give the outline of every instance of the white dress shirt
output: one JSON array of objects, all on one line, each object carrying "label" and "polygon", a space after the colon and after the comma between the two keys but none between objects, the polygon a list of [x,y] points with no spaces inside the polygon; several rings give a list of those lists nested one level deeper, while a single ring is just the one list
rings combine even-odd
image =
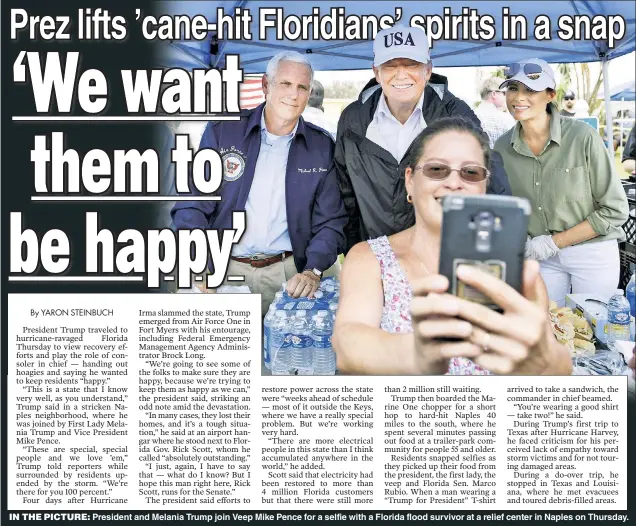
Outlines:
[{"label": "white dress shirt", "polygon": [[423,92],[412,113],[403,125],[392,114],[386,102],[384,94],[380,96],[379,102],[373,119],[369,125],[366,132],[366,138],[391,153],[396,160],[400,162],[410,145],[420,132],[426,128],[426,123],[423,117],[422,108],[424,97]]},{"label": "white dress shirt", "polygon": [[289,236],[286,209],[285,184],[287,163],[290,146],[297,129],[297,125],[290,134],[283,136],[277,136],[267,131],[264,115],[261,119],[261,143],[252,183],[246,204],[246,229],[239,243],[234,246],[231,254],[235,257],[245,257],[257,254],[274,255],[293,250]]},{"label": "white dress shirt", "polygon": [[307,106],[302,115],[303,119],[322,128],[330,134],[335,141],[337,129],[337,124],[331,122],[322,110],[313,107]]},{"label": "white dress shirt", "polygon": [[516,123],[515,119],[507,112],[502,111],[490,102],[483,101],[474,111],[481,123],[482,128],[488,135],[491,149],[499,137],[512,128]]}]

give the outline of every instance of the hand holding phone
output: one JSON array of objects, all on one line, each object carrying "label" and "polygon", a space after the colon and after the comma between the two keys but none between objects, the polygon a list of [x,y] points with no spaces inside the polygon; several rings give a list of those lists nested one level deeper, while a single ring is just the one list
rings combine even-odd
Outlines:
[{"label": "hand holding phone", "polygon": [[473,266],[458,266],[458,275],[464,283],[485,296],[496,298],[500,308],[498,313],[478,302],[468,301],[447,293],[450,283],[439,275],[426,276],[413,287],[413,299],[411,311],[415,341],[415,354],[418,360],[427,363],[436,363],[441,358],[469,358],[477,365],[495,374],[571,374],[572,365],[568,349],[556,341],[549,325],[547,292],[539,274],[539,264],[535,261],[526,261],[521,293],[512,289],[504,282],[487,273],[481,272]]},{"label": "hand holding phone", "polygon": [[526,199],[514,197],[486,195],[473,196],[463,195],[451,195],[445,197],[442,204],[443,212],[439,273],[446,276],[450,284],[449,292],[461,298],[485,305],[500,312],[502,308],[483,293],[457,278],[457,268],[461,265],[475,266],[505,282],[517,291],[521,291],[523,276],[523,266],[528,224],[531,207]]}]

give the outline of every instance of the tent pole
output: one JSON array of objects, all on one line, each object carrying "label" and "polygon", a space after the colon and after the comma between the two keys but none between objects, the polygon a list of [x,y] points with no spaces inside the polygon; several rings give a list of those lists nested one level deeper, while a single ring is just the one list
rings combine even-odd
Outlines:
[{"label": "tent pole", "polygon": [[606,127],[607,148],[610,155],[610,159],[613,160],[614,156],[613,133],[613,122],[611,108],[608,66],[608,61],[605,56],[602,60],[605,105]]},{"label": "tent pole", "polygon": [[[620,139],[619,143],[622,149],[623,145],[623,126],[624,116],[624,112],[621,113],[620,126]],[[620,102],[624,103],[624,97],[622,97]],[[621,104],[621,112],[624,105],[625,104]]]}]

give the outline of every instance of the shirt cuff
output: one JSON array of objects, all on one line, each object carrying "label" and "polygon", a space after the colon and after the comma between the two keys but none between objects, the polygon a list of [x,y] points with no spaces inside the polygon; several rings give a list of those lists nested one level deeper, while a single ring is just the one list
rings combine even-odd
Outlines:
[{"label": "shirt cuff", "polygon": [[599,236],[603,236],[608,234],[611,229],[612,225],[605,219],[599,216],[598,211],[595,211],[589,215],[586,219],[590,224],[592,228]]}]

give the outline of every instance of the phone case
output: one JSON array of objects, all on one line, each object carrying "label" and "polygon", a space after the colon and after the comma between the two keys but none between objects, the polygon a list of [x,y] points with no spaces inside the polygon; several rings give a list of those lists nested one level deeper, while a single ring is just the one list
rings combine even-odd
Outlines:
[{"label": "phone case", "polygon": [[448,278],[450,283],[449,292],[465,299],[483,304],[496,310],[502,309],[479,291],[463,283],[455,277],[455,270],[461,264],[476,265],[506,282],[517,291],[521,291],[524,255],[528,224],[531,207],[529,201],[523,198],[504,196],[485,195],[473,196],[456,195],[445,197],[442,204],[443,210],[443,218],[441,234],[440,273]]}]

